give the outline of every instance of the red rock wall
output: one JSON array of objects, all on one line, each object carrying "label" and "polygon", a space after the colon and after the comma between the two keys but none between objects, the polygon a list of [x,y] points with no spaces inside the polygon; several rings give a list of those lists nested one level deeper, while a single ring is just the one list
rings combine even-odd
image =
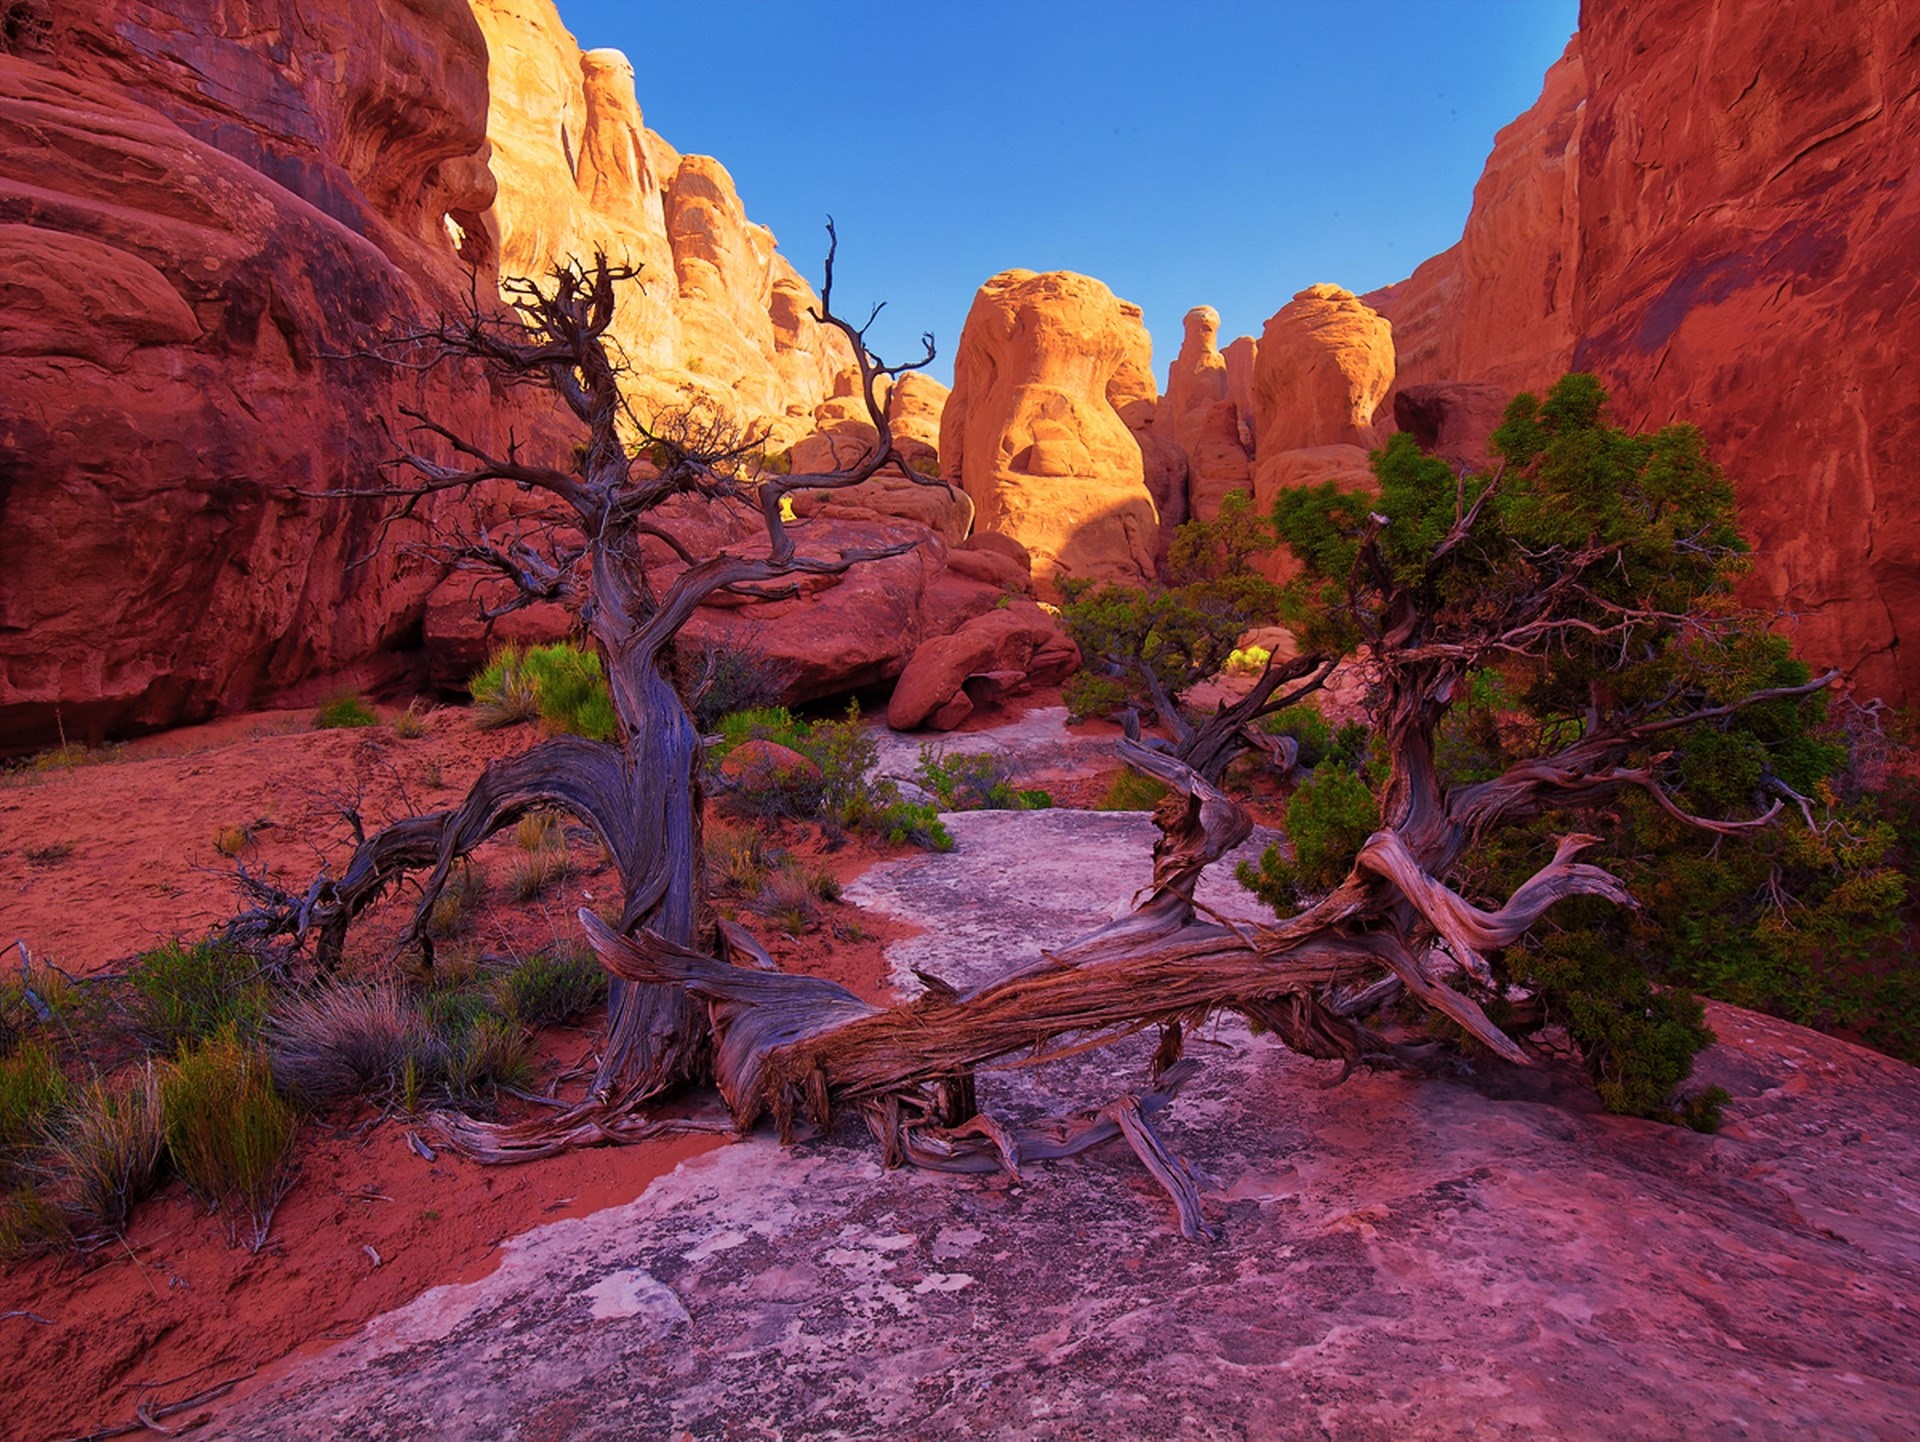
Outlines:
[{"label": "red rock wall", "polygon": [[471,15],[460,0],[340,0],[328,6],[102,3],[16,5],[10,54],[0,55],[0,586],[0,748],[13,749],[202,717],[308,675],[360,662],[406,640],[432,577],[407,576],[392,546],[376,564],[349,568],[372,542],[379,506],[304,499],[293,492],[375,483],[410,404],[490,439],[497,403],[473,375],[400,371],[347,357],[374,336],[416,324],[465,294],[465,277],[443,216],[476,227],[494,189],[485,164],[485,51]]},{"label": "red rock wall", "polygon": [[1920,630],[1920,510],[1905,493],[1920,426],[1920,102],[1920,9],[1902,0],[1845,0],[1821,7],[1735,0],[1585,0],[1578,43],[1549,75],[1540,103],[1501,133],[1461,243],[1370,300],[1394,321],[1403,386],[1453,379],[1541,387],[1565,367],[1595,371],[1613,394],[1616,417],[1631,427],[1692,421],[1735,483],[1756,561],[1744,589],[1750,602],[1779,611],[1805,657],[1850,668],[1861,690],[1907,704],[1920,698],[1920,669],[1901,635]]}]

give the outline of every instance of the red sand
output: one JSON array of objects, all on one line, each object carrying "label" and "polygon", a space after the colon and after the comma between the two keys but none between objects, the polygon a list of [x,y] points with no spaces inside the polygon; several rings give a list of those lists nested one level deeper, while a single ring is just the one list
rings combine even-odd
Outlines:
[{"label": "red sand", "polygon": [[[0,1277],[0,1386],[7,1438],[43,1439],[130,1423],[139,1407],[160,1408],[339,1336],[436,1285],[484,1276],[502,1242],[539,1224],[629,1201],[682,1160],[724,1143],[724,1137],[695,1133],[511,1167],[483,1167],[442,1152],[430,1163],[409,1150],[403,1123],[371,1115],[309,1123],[299,1152],[299,1177],[274,1217],[268,1246],[258,1256],[227,1246],[224,1230],[176,1183],[138,1209],[125,1242],[86,1257],[33,1260]],[[20,773],[0,780],[0,943],[21,938],[37,962],[51,961],[78,975],[112,969],[138,951],[172,935],[196,936],[233,911],[232,862],[214,846],[223,829],[249,828],[243,860],[302,887],[323,857],[337,862],[349,843],[341,807],[357,808],[369,830],[404,813],[452,805],[488,759],[522,749],[537,739],[530,727],[480,733],[461,710],[435,714],[424,737],[400,740],[389,727],[313,732],[304,712],[237,717],[132,743],[103,763]],[[833,903],[813,930],[794,938],[754,925],[781,968],[825,974],[872,1000],[886,997],[883,944],[908,928]],[[577,934],[573,910],[612,893],[612,874],[591,846],[573,847],[574,874],[536,901],[515,907],[490,898],[465,939],[469,951],[509,955]],[[856,838],[831,848],[807,825],[754,822],[770,842],[847,882],[886,852]],[[542,1034],[543,1085],[588,1059],[601,1022]],[[408,908],[394,903],[368,914],[359,965],[372,971]],[[478,867],[498,880],[516,852],[510,836],[481,848]],[[694,1097],[683,1105],[719,1118],[718,1101]]]}]

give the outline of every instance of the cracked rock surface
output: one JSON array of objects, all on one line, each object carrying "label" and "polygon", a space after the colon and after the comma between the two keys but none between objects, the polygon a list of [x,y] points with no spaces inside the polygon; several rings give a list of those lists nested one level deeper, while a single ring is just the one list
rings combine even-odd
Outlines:
[{"label": "cracked rock surface", "polygon": [[[1224,1239],[1211,1247],[1181,1240],[1167,1199],[1121,1142],[1017,1181],[884,1171],[858,1123],[785,1150],[761,1134],[684,1164],[631,1204],[528,1232],[483,1281],[433,1290],[328,1351],[296,1363],[220,1414],[203,1436],[352,1439],[1238,1438],[1887,1438],[1912,1436],[1920,1402],[1920,1147],[1920,1072],[1781,1022],[1714,1006],[1719,1041],[1698,1071],[1734,1095],[1719,1136],[1604,1116],[1574,1085],[1506,1069],[1433,1081],[1364,1074],[1330,1089],[1337,1065],[1298,1058],[1224,1023],[1189,1043],[1206,1068],[1159,1119],[1166,1143],[1213,1179],[1206,1206]],[[896,978],[910,986],[914,967],[969,984],[1077,935],[1147,879],[1147,817],[1061,811],[950,816],[956,851],[883,864],[849,890],[864,905],[941,929],[896,945]],[[1008,1118],[1102,1103],[1143,1083],[1147,1039],[980,1080],[981,1105]],[[1201,899],[1244,916],[1254,909],[1220,867]]]}]

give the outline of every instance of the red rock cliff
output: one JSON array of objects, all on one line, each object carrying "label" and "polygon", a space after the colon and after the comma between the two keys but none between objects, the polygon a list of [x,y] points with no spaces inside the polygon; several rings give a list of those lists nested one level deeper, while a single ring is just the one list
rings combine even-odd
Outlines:
[{"label": "red rock cliff", "polygon": [[491,440],[496,401],[472,374],[406,372],[349,357],[370,341],[456,304],[466,288],[453,234],[477,229],[494,193],[485,158],[485,52],[477,25],[461,0],[337,0],[323,8],[273,0],[244,7],[73,2],[10,6],[8,54],[0,55],[0,576],[0,750],[196,718],[309,674],[358,662],[404,640],[430,578],[404,576],[392,546],[377,563],[350,570],[372,541],[379,507],[300,498],[295,492],[374,484],[410,404]]},{"label": "red rock cliff", "polygon": [[[1543,385],[1564,363],[1597,373],[1613,393],[1617,418],[1637,427],[1684,419],[1699,425],[1739,491],[1743,525],[1757,547],[1747,597],[1784,613],[1803,655],[1851,667],[1862,690],[1907,704],[1920,698],[1911,634],[1920,630],[1920,510],[1904,494],[1920,432],[1920,140],[1920,10],[1902,0],[1845,0],[1821,7],[1731,0],[1585,0],[1577,51],[1551,73],[1540,104],[1501,135],[1461,245],[1373,299],[1402,337],[1402,382],[1455,379]],[[1489,267],[1471,258],[1505,246],[1510,259]],[[1509,174],[1522,156],[1533,156],[1531,183]]]}]

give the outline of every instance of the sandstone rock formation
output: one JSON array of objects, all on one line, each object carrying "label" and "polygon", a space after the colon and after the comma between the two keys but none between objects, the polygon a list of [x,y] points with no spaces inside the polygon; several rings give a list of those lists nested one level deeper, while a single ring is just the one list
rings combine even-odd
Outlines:
[{"label": "sandstone rock formation", "polygon": [[1064,679],[1080,666],[1079,650],[1055,617],[1030,601],[1020,600],[979,615],[951,634],[928,639],[914,651],[889,700],[886,717],[892,728],[950,730],[962,723],[978,706]]},{"label": "sandstone rock formation", "polygon": [[503,275],[540,274],[564,257],[602,250],[641,266],[641,286],[624,295],[614,333],[633,367],[628,385],[643,416],[694,403],[770,430],[783,447],[809,432],[813,410],[853,358],[843,337],[812,320],[815,292],[776,248],[771,232],[749,220],[725,166],[710,157],[681,155],[643,125],[630,62],[615,49],[581,52],[550,0],[473,0],[473,11],[487,37],[491,91],[488,125],[500,195],[488,217]]},{"label": "sandstone rock formation", "polygon": [[[458,245],[476,245],[494,189],[485,165],[486,53],[465,5],[344,0],[317,9],[274,0],[239,9],[75,2],[9,10],[8,54],[0,55],[0,510],[0,752],[205,716],[316,671],[345,667],[405,642],[433,576],[403,574],[397,547],[355,568],[375,542],[381,507],[298,495],[376,484],[407,405],[431,411],[484,443],[494,442],[500,401],[473,372],[399,370],[360,356],[372,339],[459,306],[468,289]],[[521,437],[535,441],[541,404],[522,399]]]},{"label": "sandstone rock formation", "polygon": [[1187,509],[1194,518],[1211,521],[1217,514],[1221,500],[1232,491],[1252,492],[1251,456],[1241,437],[1240,414],[1232,395],[1228,363],[1216,347],[1220,319],[1213,307],[1201,306],[1187,312],[1181,349],[1170,367],[1168,385],[1155,420],[1156,434],[1171,440],[1184,454],[1187,467]]},{"label": "sandstone rock formation", "polygon": [[1537,106],[1502,134],[1461,244],[1374,300],[1394,321],[1409,378],[1544,386],[1563,366],[1594,371],[1613,394],[1616,418],[1633,427],[1692,421],[1734,483],[1756,556],[1743,591],[1750,603],[1781,611],[1800,651],[1812,660],[1849,666],[1860,690],[1906,704],[1920,697],[1920,680],[1900,641],[1920,625],[1920,515],[1906,499],[1906,473],[1920,440],[1920,292],[1912,283],[1920,239],[1920,90],[1913,65],[1920,14],[1894,0],[1851,0],[1819,10],[1783,10],[1751,0],[1587,0],[1577,45],[1552,73]]},{"label": "sandstone rock formation", "polygon": [[1393,418],[1396,430],[1408,433],[1422,450],[1471,469],[1484,470],[1492,463],[1488,440],[1501,421],[1514,393],[1501,385],[1464,382],[1442,382],[1397,387],[1393,396]]},{"label": "sandstone rock formation", "polygon": [[1259,463],[1284,450],[1327,445],[1375,446],[1380,438],[1374,419],[1395,378],[1393,334],[1390,323],[1351,293],[1336,285],[1308,286],[1268,320],[1259,341],[1253,377],[1253,398]]},{"label": "sandstone rock formation", "polygon": [[[914,481],[898,468],[890,465],[860,485],[837,491],[796,494],[793,502],[797,514],[869,519],[895,517],[912,520],[941,535],[951,545],[957,545],[967,537],[974,517],[974,505],[957,483],[933,488]],[[813,432],[795,444],[786,455],[791,471],[824,472],[853,462],[874,439],[876,431],[858,394],[858,372],[849,369],[836,378],[834,393],[813,410]],[[901,455],[922,475],[939,475],[938,429],[948,392],[946,386],[918,372],[909,372],[892,385],[885,398],[887,418]]]},{"label": "sandstone rock formation", "polygon": [[1136,426],[1153,389],[1146,338],[1138,308],[1119,301],[1103,283],[1073,273],[1008,270],[989,279],[974,299],[956,352],[954,389],[942,417],[939,449],[943,475],[963,487],[975,504],[978,527],[1011,535],[1032,553],[1035,578],[1045,587],[1062,575],[1139,584],[1154,576],[1160,524],[1139,439],[1118,406],[1126,405]]},{"label": "sandstone rock formation", "polygon": [[1574,292],[1576,283],[1581,121],[1587,86],[1580,36],[1573,37],[1561,59],[1549,69],[1537,104],[1497,134],[1459,243],[1423,264],[1406,280],[1362,298],[1392,322],[1398,383],[1401,387],[1466,379],[1517,390],[1544,387],[1569,368],[1575,339]]}]

